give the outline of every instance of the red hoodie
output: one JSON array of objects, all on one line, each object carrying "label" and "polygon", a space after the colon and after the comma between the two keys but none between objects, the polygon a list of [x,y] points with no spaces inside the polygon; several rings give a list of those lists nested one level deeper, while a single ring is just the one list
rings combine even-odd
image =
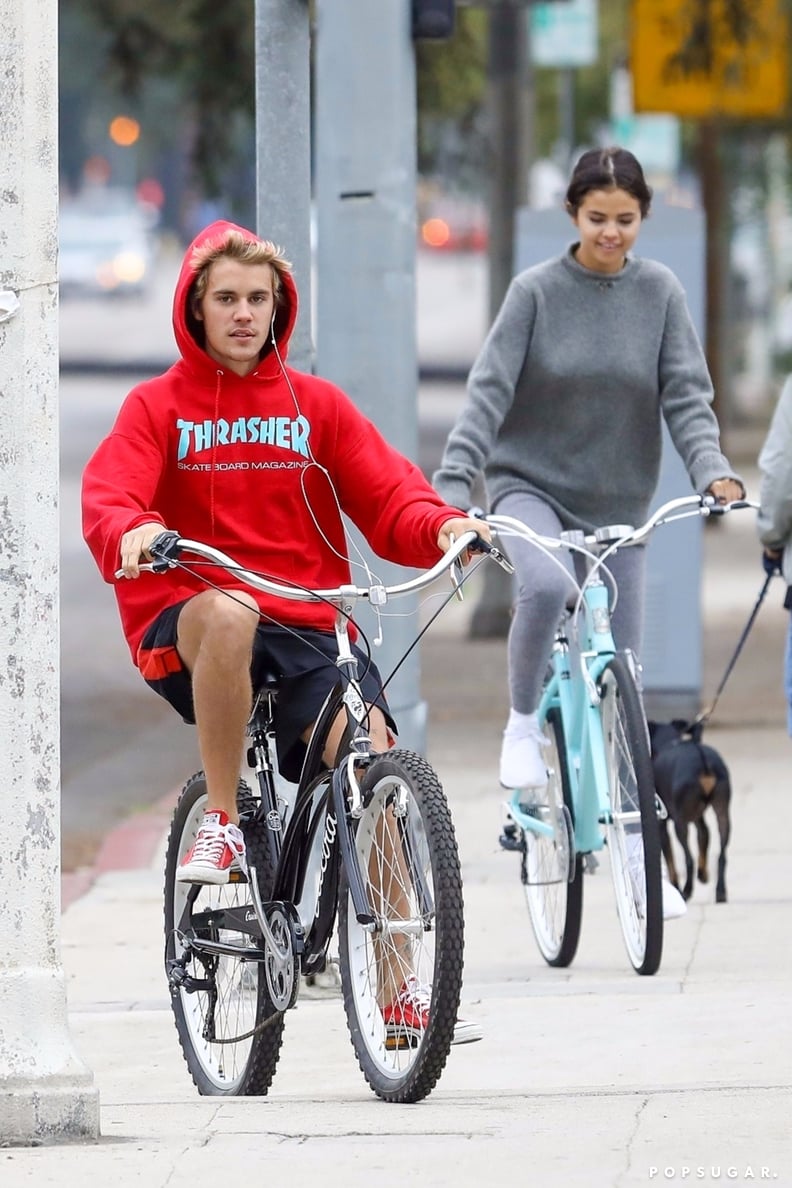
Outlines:
[{"label": "red hoodie", "polygon": [[[124,401],[111,432],[98,447],[85,468],[82,495],[84,536],[106,582],[114,584],[123,628],[135,664],[144,631],[163,609],[208,587],[179,570],[116,581],[122,535],[139,524],[158,520],[184,537],[205,541],[250,568],[282,581],[315,588],[333,587],[351,581],[346,540],[338,505],[359,528],[379,557],[407,566],[428,567],[438,561],[437,535],[444,521],[463,513],[443,503],[415,465],[394,450],[340,389],[327,381],[283,366],[270,347],[255,371],[244,377],[223,369],[194,339],[186,322],[186,298],[195,274],[189,263],[194,249],[235,226],[221,220],[204,229],[185,253],[174,297],[173,326],[181,358],[163,375],[137,385]],[[327,605],[289,601],[254,592],[263,611],[277,622],[331,630],[335,612]],[[288,273],[275,325],[278,350],[284,361],[297,314],[297,291]],[[202,571],[222,587],[250,590],[224,571],[214,568]]]}]

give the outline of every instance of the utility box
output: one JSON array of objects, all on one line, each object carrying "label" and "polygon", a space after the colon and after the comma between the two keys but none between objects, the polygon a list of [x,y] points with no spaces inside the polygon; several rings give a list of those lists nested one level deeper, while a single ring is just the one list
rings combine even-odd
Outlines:
[{"label": "utility box", "polygon": [[[644,639],[642,656],[644,699],[648,718],[692,718],[700,710],[702,691],[702,620],[701,609],[702,517],[694,517],[656,530],[648,546]],[[641,229],[634,254],[661,261],[673,271],[683,285],[694,324],[702,341],[704,333],[705,287],[705,220],[701,210],[665,205],[657,202]],[[517,272],[563,252],[576,239],[575,226],[562,210],[536,210],[521,208],[516,215],[515,268]],[[660,480],[652,509],[673,498],[692,493],[689,478],[664,425],[663,449]]]}]

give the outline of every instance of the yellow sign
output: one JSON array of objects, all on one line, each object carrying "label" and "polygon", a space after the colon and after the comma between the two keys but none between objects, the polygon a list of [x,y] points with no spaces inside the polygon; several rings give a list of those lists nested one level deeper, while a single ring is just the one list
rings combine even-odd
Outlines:
[{"label": "yellow sign", "polygon": [[634,111],[639,112],[664,112],[697,119],[720,115],[743,119],[778,116],[784,110],[787,99],[789,49],[784,0],[632,0],[631,60]]}]

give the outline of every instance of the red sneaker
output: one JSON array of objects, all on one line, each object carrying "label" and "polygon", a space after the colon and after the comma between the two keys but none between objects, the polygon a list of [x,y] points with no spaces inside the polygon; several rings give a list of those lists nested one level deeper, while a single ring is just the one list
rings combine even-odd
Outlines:
[{"label": "red sneaker", "polygon": [[180,864],[175,877],[179,881],[207,884],[228,884],[231,870],[238,869],[247,874],[244,837],[238,826],[230,823],[227,814],[221,810],[206,810],[194,843]]},{"label": "red sneaker", "polygon": [[[422,985],[414,973],[406,978],[395,999],[383,1009],[383,1016],[386,1026],[385,1048],[389,1050],[417,1046],[428,1026],[431,997],[429,989]],[[483,1039],[483,1030],[479,1024],[457,1018],[452,1041],[453,1046],[477,1041]]]},{"label": "red sneaker", "polygon": [[429,1010],[431,999],[429,990],[421,984],[415,975],[411,974],[405,980],[395,998],[383,1008],[382,1014],[386,1025],[386,1049],[392,1049],[417,1046],[429,1024]]}]

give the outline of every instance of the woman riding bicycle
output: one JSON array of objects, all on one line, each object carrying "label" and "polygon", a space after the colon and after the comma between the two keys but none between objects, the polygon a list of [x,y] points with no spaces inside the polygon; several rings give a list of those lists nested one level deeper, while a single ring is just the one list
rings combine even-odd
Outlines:
[{"label": "woman riding bicycle", "polygon": [[[433,483],[441,496],[461,507],[470,507],[472,482],[483,471],[492,510],[520,520],[541,535],[557,537],[563,529],[590,531],[607,523],[642,524],[659,480],[663,417],[695,488],[727,503],[744,495],[744,486],[720,450],[717,421],[710,407],[714,390],[679,280],[662,264],[630,254],[652,199],[637,158],[619,147],[585,152],[575,166],[564,203],[580,238],[562,255],[516,275],[469,376],[467,401],[450,435]],[[556,626],[571,588],[556,564],[523,540],[515,540],[508,546],[519,585],[508,642],[508,673],[511,709],[501,742],[500,781],[506,788],[545,788],[547,777],[536,711]],[[640,657],[646,550],[632,547],[608,559],[620,592],[612,626],[617,645]]]},{"label": "woman riding bicycle", "polygon": [[[257,597],[225,571],[213,569],[200,578],[174,570],[164,580],[114,581],[119,564],[128,578],[135,578],[154,538],[166,529],[203,540],[278,581],[323,589],[351,581],[342,511],[356,523],[378,555],[402,565],[431,567],[456,535],[472,529],[488,539],[490,529],[442,502],[414,465],[388,445],[347,396],[331,383],[285,366],[285,359],[299,304],[290,266],[276,246],[222,220],[204,229],[186,251],[173,300],[173,325],[181,358],[164,374],[136,386],[125,400],[113,428],[87,464],[83,482],[84,535],[106,581],[114,583],[123,629],[133,658],[145,680],[189,722],[195,722],[209,796],[204,823],[178,874],[186,882],[226,883],[232,867],[244,866],[244,840],[238,826],[236,795],[253,687],[265,672],[278,676],[281,688],[276,726],[280,769],[286,779],[297,781],[306,739],[328,692],[337,684],[332,606]],[[394,727],[375,667],[360,654],[363,692],[370,705],[370,731],[375,750],[387,750]],[[327,747],[326,761],[332,765],[343,727],[341,720]]]}]

